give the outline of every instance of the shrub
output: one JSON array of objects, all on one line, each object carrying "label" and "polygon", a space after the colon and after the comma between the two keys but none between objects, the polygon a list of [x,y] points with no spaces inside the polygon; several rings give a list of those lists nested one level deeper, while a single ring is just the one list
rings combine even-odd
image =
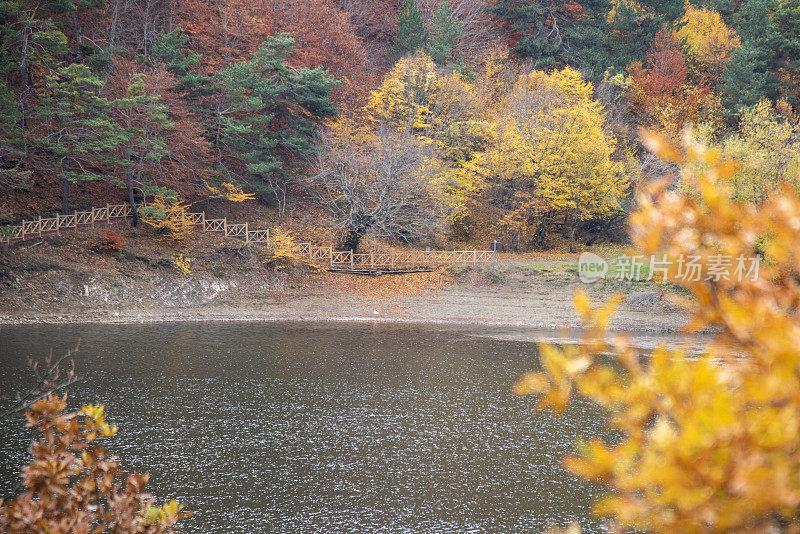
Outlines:
[{"label": "shrub", "polygon": [[182,241],[190,234],[193,228],[193,224],[189,223],[185,216],[185,204],[177,201],[173,201],[157,195],[148,206],[141,208],[141,218],[144,223],[157,230],[160,236],[170,241]]},{"label": "shrub", "polygon": [[104,232],[102,237],[92,241],[89,246],[92,251],[99,252],[119,252],[124,248],[125,242],[121,234],[116,230],[108,227]]},{"label": "shrub", "polygon": [[31,462],[22,470],[23,493],[16,498],[0,503],[0,531],[11,534],[37,534],[105,532],[124,534],[156,534],[176,532],[178,521],[189,515],[176,500],[159,507],[153,497],[143,491],[150,476],[134,473],[126,474],[120,467],[120,462],[103,447],[97,444],[98,440],[112,437],[118,428],[106,422],[103,406],[88,405],[75,412],[65,412],[67,396],[51,395],[33,404],[26,415],[29,427],[37,430],[41,436],[33,442]]}]

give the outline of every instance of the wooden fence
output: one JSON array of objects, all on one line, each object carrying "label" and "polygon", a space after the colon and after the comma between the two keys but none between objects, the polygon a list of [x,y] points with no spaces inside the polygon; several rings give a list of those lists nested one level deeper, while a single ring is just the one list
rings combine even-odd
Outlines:
[{"label": "wooden fence", "polygon": [[[297,248],[299,254],[317,262],[340,268],[361,269],[384,269],[416,267],[429,267],[453,264],[470,264],[474,265],[496,261],[496,252],[484,250],[426,251],[395,251],[355,254],[351,251],[338,251],[329,246],[318,246],[312,243],[298,243]],[[20,225],[0,227],[0,243],[40,237],[44,234],[53,232],[60,234],[61,229],[73,229],[81,225],[93,225],[97,222],[109,222],[114,218],[130,217],[133,213],[129,204],[105,205],[107,206],[84,211],[77,211],[68,215],[57,215],[51,218],[40,218],[30,221],[23,221]],[[249,243],[264,243],[271,247],[270,229],[249,229],[249,223],[229,223],[226,218],[218,219],[208,219],[204,212],[185,212],[183,216],[188,224],[198,226],[205,232],[222,232],[227,237],[237,237]]]}]

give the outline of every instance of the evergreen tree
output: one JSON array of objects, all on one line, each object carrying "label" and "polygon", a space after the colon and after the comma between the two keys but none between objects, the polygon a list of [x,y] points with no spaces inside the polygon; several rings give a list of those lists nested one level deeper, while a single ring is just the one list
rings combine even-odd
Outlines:
[{"label": "evergreen tree", "polygon": [[337,83],[324,68],[296,69],[285,63],[294,50],[294,39],[286,34],[278,34],[262,44],[249,61],[236,62],[219,75],[228,111],[218,117],[220,134],[216,144],[225,146],[232,161],[226,167],[228,173],[241,176],[236,170],[241,165],[258,180],[253,186],[258,192],[274,195],[282,210],[285,196],[285,177],[295,165],[313,152],[312,138],[317,121],[336,115],[336,109],[329,99],[330,91]]},{"label": "evergreen tree", "polygon": [[764,98],[774,98],[777,93],[777,84],[768,69],[768,62],[763,50],[751,41],[746,41],[739,50],[734,51],[730,61],[723,72],[721,89],[722,99],[726,113],[730,119],[736,117],[741,108],[753,106]]},{"label": "evergreen tree", "polygon": [[394,42],[394,54],[397,59],[407,54],[412,53],[420,49],[425,45],[427,38],[423,22],[421,10],[416,4],[414,0],[404,0],[403,6],[398,9],[398,32]]},{"label": "evergreen tree", "polygon": [[[138,181],[147,193],[155,192],[163,196],[165,191],[157,189],[154,177],[148,180],[147,171],[156,163],[169,155],[163,134],[164,130],[173,129],[174,125],[167,117],[165,106],[160,103],[158,95],[148,94],[143,80],[144,75],[140,74],[135,76],[127,88],[125,97],[113,100],[112,108],[119,127],[116,166],[121,169],[122,177],[116,177],[112,180],[126,189],[128,200],[131,206],[133,215],[133,226],[137,226],[138,218],[134,195],[134,184]],[[175,196],[172,191],[169,196]]]},{"label": "evergreen tree", "polygon": [[99,166],[113,162],[112,152],[119,144],[121,140],[119,127],[108,117],[109,101],[97,95],[102,83],[88,66],[74,63],[59,69],[47,78],[45,87],[39,98],[36,114],[39,125],[33,137],[38,146],[46,152],[62,180],[62,213],[68,213],[70,183],[101,179],[105,176],[97,170]]},{"label": "evergreen tree", "polygon": [[513,50],[520,56],[533,58],[536,68],[543,69],[562,66],[568,64],[578,67],[589,66],[591,71],[598,70],[601,76],[604,68],[598,69],[596,63],[603,62],[605,58],[598,59],[591,56],[600,50],[590,51],[590,47],[604,47],[607,39],[605,18],[611,7],[609,0],[585,0],[581,3],[553,2],[546,0],[498,0],[491,10],[499,17],[506,20],[512,29],[521,35]]},{"label": "evergreen tree", "polygon": [[779,91],[794,106],[800,105],[800,0],[774,0],[769,11],[769,17],[772,24],[772,29],[764,41],[771,55],[771,60],[770,70],[778,77]]},{"label": "evergreen tree", "polygon": [[30,172],[20,167],[25,154],[25,143],[19,123],[21,115],[18,108],[14,92],[4,82],[0,81],[0,187],[21,188],[26,188],[30,186]]},{"label": "evergreen tree", "polygon": [[180,26],[170,32],[162,33],[152,46],[149,60],[155,68],[163,67],[175,76],[178,82],[175,89],[179,92],[184,92],[190,99],[209,94],[212,90],[210,77],[200,76],[194,68],[201,59],[201,55],[190,50],[186,46],[188,39]]},{"label": "evergreen tree", "polygon": [[453,18],[451,9],[448,2],[443,0],[438,5],[434,13],[431,24],[431,34],[426,47],[427,51],[436,62],[438,64],[442,65],[446,63],[450,57],[459,35],[463,24],[459,21]]},{"label": "evergreen tree", "polygon": [[[667,18],[654,6],[638,2],[618,1],[613,4],[612,10],[607,18],[607,27],[609,58],[609,64],[618,72],[624,72],[628,65],[638,61],[644,62],[648,47],[661,27],[667,22]],[[680,13],[675,13],[674,18],[680,17]]]}]

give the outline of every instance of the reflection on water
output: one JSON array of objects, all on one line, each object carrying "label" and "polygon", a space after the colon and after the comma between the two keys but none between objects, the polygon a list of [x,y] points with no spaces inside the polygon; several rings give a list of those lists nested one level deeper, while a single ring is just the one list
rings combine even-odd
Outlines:
[{"label": "reflection on water", "polygon": [[[468,329],[405,325],[345,325],[190,323],[186,324],[33,326],[0,328],[0,389],[6,391],[24,386],[26,356],[44,356],[52,347],[57,354],[82,340],[76,363],[82,381],[71,387],[71,403],[102,402],[120,429],[110,446],[123,460],[124,468],[152,473],[150,489],[162,498],[179,498],[196,513],[187,523],[187,532],[539,532],[548,524],[578,518],[589,531],[600,530],[588,510],[602,490],[573,478],[559,463],[579,439],[599,435],[607,438],[599,410],[587,402],[576,402],[561,419],[533,410],[531,399],[514,397],[509,390],[518,375],[539,365],[531,343],[470,336]],[[16,422],[0,422],[0,496],[8,494],[26,457],[30,435]]]}]

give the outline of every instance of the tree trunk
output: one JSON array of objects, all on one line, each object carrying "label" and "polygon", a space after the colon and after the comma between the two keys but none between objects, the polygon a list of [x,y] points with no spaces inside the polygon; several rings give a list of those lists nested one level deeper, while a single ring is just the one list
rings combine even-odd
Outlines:
[{"label": "tree trunk", "polygon": [[29,33],[30,27],[26,24],[20,31],[20,37],[21,60],[18,69],[21,87],[19,93],[19,98],[18,103],[20,114],[20,127],[22,131],[22,139],[26,139],[27,119],[27,104],[29,93],[29,79],[28,75],[29,63]]},{"label": "tree trunk", "polygon": [[127,178],[128,192],[128,200],[131,207],[132,221],[132,227],[136,227],[138,224],[138,213],[135,201],[133,183],[132,176],[129,174]]},{"label": "tree trunk", "polygon": [[575,235],[577,227],[576,223],[574,222],[573,222],[571,227],[570,234],[569,249],[570,253],[574,253],[576,252],[575,243]]},{"label": "tree trunk", "polygon": [[362,236],[358,231],[352,230],[348,230],[343,245],[345,249],[349,250],[354,253],[357,249],[359,243]]},{"label": "tree trunk", "polygon": [[69,212],[69,199],[68,199],[70,187],[70,183],[68,179],[64,178],[62,190],[62,201],[61,214],[66,216]]}]

